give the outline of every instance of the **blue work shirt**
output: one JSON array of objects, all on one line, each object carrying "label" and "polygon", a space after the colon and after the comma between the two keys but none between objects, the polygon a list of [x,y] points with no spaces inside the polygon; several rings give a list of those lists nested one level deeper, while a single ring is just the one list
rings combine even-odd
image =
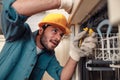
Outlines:
[{"label": "blue work shirt", "polygon": [[5,44],[0,54],[0,80],[41,80],[42,77],[45,71],[46,71],[56,80],[60,80],[60,75],[63,67],[61,66],[60,65],[55,56],[54,51],[49,52],[49,51],[45,50],[41,50],[43,51],[38,55],[37,56],[36,44],[35,39],[38,32],[39,31],[35,31],[33,34],[31,31],[28,24],[24,22],[29,18],[27,16],[21,15],[17,13],[13,7],[11,7],[12,3],[16,0],[3,0],[2,18],[2,30],[6,40]]}]

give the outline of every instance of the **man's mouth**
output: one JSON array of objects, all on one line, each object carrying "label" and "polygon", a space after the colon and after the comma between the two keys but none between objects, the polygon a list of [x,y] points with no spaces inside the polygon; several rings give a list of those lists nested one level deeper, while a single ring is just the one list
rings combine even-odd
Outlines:
[{"label": "man's mouth", "polygon": [[59,44],[58,43],[57,41],[51,41],[51,42],[55,47]]}]

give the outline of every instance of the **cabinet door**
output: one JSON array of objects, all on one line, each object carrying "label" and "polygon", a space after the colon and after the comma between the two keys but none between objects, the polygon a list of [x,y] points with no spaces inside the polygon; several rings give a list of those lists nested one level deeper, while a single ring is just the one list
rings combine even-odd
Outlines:
[{"label": "cabinet door", "polygon": [[[95,9],[97,5],[98,7],[98,5],[101,1],[101,0],[91,0],[93,1],[89,0],[76,0],[74,1],[74,5],[72,11],[72,12],[69,17],[69,23],[74,24],[80,23],[82,21],[88,16],[90,16],[91,11],[93,11],[94,7]],[[107,0],[103,0],[102,1],[106,1]]]},{"label": "cabinet door", "polygon": [[120,6],[120,0],[108,0],[108,3],[109,15],[110,22],[113,24],[120,24],[120,8],[119,10]]}]

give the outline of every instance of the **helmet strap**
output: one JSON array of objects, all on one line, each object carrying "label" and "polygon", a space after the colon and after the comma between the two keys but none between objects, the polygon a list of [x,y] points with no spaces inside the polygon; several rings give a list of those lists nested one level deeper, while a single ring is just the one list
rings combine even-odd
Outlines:
[{"label": "helmet strap", "polygon": [[52,26],[48,24],[46,24],[42,26],[43,30],[45,30],[48,26]]}]

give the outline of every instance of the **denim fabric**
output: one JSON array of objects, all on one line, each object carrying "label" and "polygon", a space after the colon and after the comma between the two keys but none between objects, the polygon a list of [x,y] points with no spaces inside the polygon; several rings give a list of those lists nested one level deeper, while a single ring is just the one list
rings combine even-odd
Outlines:
[{"label": "denim fabric", "polygon": [[28,19],[28,16],[21,15],[16,12],[14,8],[11,7],[11,4],[16,0],[3,0],[3,6],[1,18],[2,24],[2,30],[6,40],[5,44],[1,52],[0,53],[0,80],[41,80],[42,77],[45,71],[47,71],[55,80],[59,80],[60,74],[62,70],[62,68],[56,58],[54,54],[48,54],[52,52],[45,51],[43,50],[38,56],[37,54],[36,47],[35,38],[38,32],[39,31],[37,31],[33,33],[31,31],[28,24],[24,22]]}]

